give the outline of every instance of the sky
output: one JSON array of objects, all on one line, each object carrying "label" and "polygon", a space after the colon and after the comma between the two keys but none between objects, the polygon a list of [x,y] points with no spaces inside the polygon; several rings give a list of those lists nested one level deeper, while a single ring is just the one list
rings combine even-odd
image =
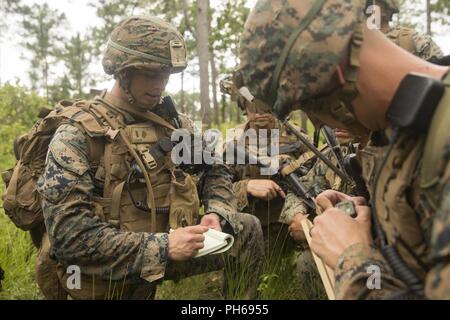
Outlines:
[{"label": "sky", "polygon": [[[21,58],[23,49],[19,45],[13,29],[8,31],[9,33],[7,39],[0,39],[0,80],[2,84],[8,81],[15,82],[15,79],[20,79],[23,84],[30,85],[27,82],[27,69],[29,65],[27,61]],[[66,30],[68,35],[72,35],[78,32],[85,34],[88,28],[99,23],[94,9],[87,4],[92,0],[45,0],[51,8],[55,8],[65,13],[70,24]],[[450,54],[450,35],[435,36],[434,39],[441,47],[445,54]],[[179,90],[181,81],[179,75],[173,75],[166,89],[170,92],[175,92]],[[198,82],[193,79],[185,79],[185,86],[188,91],[198,91]],[[113,81],[106,81],[108,82],[98,84],[97,88],[102,89],[109,88]],[[102,67],[98,63],[93,71],[98,74],[102,74]],[[253,6],[256,0],[248,0],[248,7]],[[26,3],[43,2],[34,0],[25,0]],[[214,6],[215,1],[221,0],[212,0]]]}]

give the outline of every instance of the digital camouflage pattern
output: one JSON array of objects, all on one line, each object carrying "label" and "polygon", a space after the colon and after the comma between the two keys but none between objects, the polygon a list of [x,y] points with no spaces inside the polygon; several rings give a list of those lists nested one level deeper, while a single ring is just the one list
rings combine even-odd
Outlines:
[{"label": "digital camouflage pattern", "polygon": [[[320,159],[315,159],[314,165],[308,173],[302,179],[306,186],[312,190],[314,194],[319,194],[324,191],[330,189],[342,192],[346,194],[354,194],[355,186],[352,182],[346,182],[344,181]],[[326,147],[320,151],[335,165],[338,166],[337,160],[332,151],[329,147]],[[343,157],[348,155],[350,151],[349,145],[341,145],[340,147]],[[307,214],[307,211],[303,211],[302,214]]]},{"label": "digital camouflage pattern", "polygon": [[[248,164],[230,165],[233,176],[232,180],[234,193],[237,199],[237,204],[238,211],[249,213],[257,217],[261,222],[264,236],[264,240],[267,256],[286,256],[293,253],[298,248],[298,244],[289,235],[288,226],[291,222],[294,216],[307,210],[304,204],[296,195],[289,191],[286,180],[284,181],[277,176],[269,176],[261,174],[261,169],[258,165]],[[269,201],[264,200],[254,197],[248,193],[247,188],[249,181],[256,179],[263,179],[274,180],[284,191],[286,195],[286,200],[279,196]],[[280,147],[297,142],[297,138],[288,132],[281,121],[275,119],[275,124],[272,128],[280,130]],[[297,150],[288,154],[281,155],[281,157],[293,160],[298,159],[303,159],[302,162],[306,162],[310,156],[305,147],[302,147]],[[238,131],[245,133],[250,127],[251,120],[237,127]],[[239,140],[240,136],[235,139]]]},{"label": "digital camouflage pattern", "polygon": [[[313,285],[319,278],[310,250],[301,243],[296,242],[289,234],[288,226],[296,214],[307,214],[307,206],[300,198],[285,188],[286,199],[278,197],[269,201],[255,198],[247,192],[248,182],[253,179],[273,179],[273,177],[261,175],[258,165],[231,165],[234,174],[233,181],[233,190],[238,200],[238,211],[248,212],[259,218],[263,227],[265,249],[268,263],[286,258],[294,253],[297,264],[296,270],[303,288]],[[221,91],[230,96],[232,101],[236,101],[241,108],[246,112],[246,108],[252,109],[253,103],[243,96],[241,91],[237,90],[231,76],[220,82]],[[280,130],[280,147],[294,142],[298,139],[289,133],[281,121],[275,119],[274,129]],[[309,167],[312,156],[305,147],[294,152],[282,156],[293,159],[302,159],[302,163]],[[322,187],[321,191],[326,189],[326,181],[318,179],[313,175],[309,174],[303,178],[305,186],[316,187]],[[235,129],[243,132],[251,127],[259,127],[252,118]],[[275,179],[278,185],[286,187],[286,182]],[[315,298],[313,291],[306,289],[311,298]],[[324,185],[319,186],[322,181]]]},{"label": "digital camouflage pattern", "polygon": [[[230,166],[233,176],[233,190],[238,202],[237,209],[241,212],[247,212],[257,216],[261,220],[263,227],[273,223],[282,223],[289,224],[290,219],[295,215],[302,203],[295,195],[290,192],[285,192],[287,196],[286,201],[279,197],[268,202],[260,199],[256,199],[247,193],[247,185],[249,180],[254,179],[272,179],[275,177],[261,175],[261,169],[258,165],[249,164],[243,165],[238,164]],[[275,119],[275,124],[274,129],[280,130],[280,147],[297,142],[296,136],[289,134],[281,121]],[[297,159],[301,157],[306,161],[309,155],[305,146],[289,154],[283,154],[284,157],[288,157],[292,159]],[[250,120],[235,128],[245,133],[250,127]],[[277,179],[276,183],[282,187],[286,191],[286,183]]]},{"label": "digital camouflage pattern", "polygon": [[[450,275],[448,261],[450,249],[449,203],[450,187],[448,154],[440,149],[434,151],[440,155],[443,166],[438,168],[440,175],[431,189],[425,191],[421,186],[419,180],[425,145],[425,139],[402,136],[394,148],[380,177],[380,188],[370,195],[377,204],[379,220],[390,244],[395,244],[401,256],[407,264],[424,282],[426,298],[439,299],[450,299],[449,279]],[[298,11],[298,6],[304,4],[303,12],[307,11],[314,1],[303,1],[299,4],[288,1],[283,3],[264,1],[258,1],[247,22],[241,50],[241,79],[244,85],[251,87],[251,91],[261,99],[268,98],[269,94],[268,90],[276,59],[268,57],[272,52],[279,53],[291,32],[282,33],[282,26],[293,19],[277,19],[288,11],[294,17]],[[405,292],[405,285],[392,270],[376,245],[370,246],[357,244],[348,248],[339,259],[335,272],[337,299],[373,298],[391,298]],[[329,91],[325,84],[331,79],[330,65],[334,71],[333,61],[339,60],[342,55],[342,48],[347,46],[350,38],[341,35],[342,29],[330,24],[330,34],[323,37],[333,39],[333,34],[337,41],[322,41],[323,47],[313,52],[309,51],[310,45],[314,47],[316,40],[307,33],[296,41],[306,48],[302,57],[303,62],[288,59],[282,75],[278,95],[278,100],[286,91],[284,103],[291,100],[291,109],[304,97],[313,98],[317,95]],[[370,190],[376,170],[387,151],[387,145],[377,144],[377,140],[372,140],[368,147],[362,149],[361,156],[364,178],[369,185]],[[361,10],[355,2],[353,7],[351,1],[327,1],[328,6],[335,6],[348,11],[346,15],[336,9],[337,14],[325,11],[319,13],[308,30],[314,26],[316,21],[333,21],[334,17],[356,17]],[[369,290],[366,284],[371,274],[366,269],[372,266],[379,266],[381,273],[381,290]],[[448,110],[450,81],[447,75],[447,92],[441,103],[441,110]],[[349,25],[344,34],[352,34],[357,26],[356,22]],[[301,23],[301,19],[291,25],[292,30]],[[305,68],[306,62],[314,65],[312,69]],[[432,204],[429,197],[430,193],[437,202]],[[320,79],[324,81],[316,86],[316,79]],[[294,86],[297,90],[287,91]],[[389,137],[389,130],[383,134]],[[433,204],[437,204],[437,209],[433,209]],[[327,58],[337,56],[336,60]]]},{"label": "digital camouflage pattern", "polygon": [[70,125],[63,125],[56,132],[49,147],[46,169],[38,184],[40,193],[43,197],[43,209],[46,227],[51,243],[50,255],[66,266],[75,264],[81,267],[84,273],[98,276],[107,279],[117,280],[122,279],[126,276],[130,279],[137,279],[141,277],[150,282],[160,279],[163,275],[167,259],[167,234],[153,234],[122,232],[101,221],[99,217],[93,214],[94,204],[92,200],[94,196],[94,185],[88,157],[87,140],[83,133],[77,128]]},{"label": "digital camouflage pattern", "polygon": [[[390,28],[386,35],[390,40],[399,46],[417,56],[425,60],[429,60],[433,58],[441,58],[443,55],[442,51],[430,36],[419,33],[412,29],[404,27],[400,27],[396,28]],[[329,186],[324,189],[333,189],[348,194],[353,194],[354,190],[353,186],[343,182],[326,164],[319,160],[318,160],[305,178],[305,182],[307,185],[309,181],[322,182],[322,187]],[[332,153],[329,149],[321,151],[336,165],[336,160]],[[385,1],[392,9],[397,8],[398,13],[398,7],[395,1]],[[348,147],[341,144],[341,150],[344,157],[348,154]],[[359,126],[351,124],[352,132],[359,132],[354,130]],[[308,104],[320,104],[320,99]],[[361,136],[355,139],[360,140]],[[349,125],[352,122],[348,121]]]},{"label": "digital camouflage pattern", "polygon": [[429,35],[422,34],[410,28],[402,27],[397,27],[395,28],[391,28],[386,34],[387,37],[396,44],[401,47],[415,55],[425,60],[429,60],[434,58],[439,59],[445,56],[440,48],[433,40]]},{"label": "digital camouflage pattern", "polygon": [[[217,164],[202,168],[202,182],[198,192],[193,177],[170,162],[170,153],[164,156],[168,161],[145,167],[149,182],[145,184],[129,174],[137,158],[131,156],[130,150],[145,160],[152,158],[149,150],[163,137],[170,137],[173,131],[172,120],[161,106],[156,106],[153,111],[162,111],[158,116],[140,111],[133,107],[133,101],[125,101],[106,92],[92,101],[80,101],[75,104],[84,112],[77,112],[73,117],[80,116],[84,122],[71,121],[58,127],[49,145],[45,170],[38,182],[38,190],[43,197],[42,206],[48,238],[46,249],[41,248],[37,261],[40,284],[45,283],[52,271],[56,271],[63,289],[74,299],[146,299],[154,297],[156,285],[172,274],[187,276],[223,266],[223,260],[220,256],[190,261],[176,266],[168,261],[168,233],[170,227],[176,228],[184,223],[178,219],[185,216],[187,224],[197,224],[199,191],[205,214],[214,213],[219,215],[222,227],[237,237],[234,248],[228,252],[236,257],[235,266],[246,263],[252,272],[248,287],[247,298],[254,297],[259,276],[259,265],[263,255],[260,224],[254,217],[236,213],[236,202],[232,192],[229,169],[225,165]],[[132,68],[143,68],[156,72],[179,72],[186,67],[185,45],[182,36],[170,25],[159,19],[151,17],[132,17],[126,19],[114,30],[108,43],[103,62],[106,73],[113,74],[118,81],[123,80],[122,71]],[[77,265],[82,273],[81,290],[67,288],[66,266]],[[153,199],[156,212],[150,213],[137,206],[136,200],[148,201],[150,195]],[[193,134],[196,126],[186,117],[180,114],[179,119],[182,128]],[[109,121],[108,126],[99,122],[98,118]],[[123,129],[118,140],[116,127]],[[252,262],[244,261],[246,257],[252,257]]]},{"label": "digital camouflage pattern", "polygon": [[[326,88],[329,92],[334,88],[327,88],[329,80],[334,73],[343,53],[347,48],[363,11],[362,1],[352,0],[342,1],[325,1],[319,15],[315,16],[311,24],[298,37],[289,53],[287,60],[282,70],[276,93],[277,97],[275,104],[279,110],[297,106],[303,101],[314,98],[323,93]],[[235,78],[241,85],[246,86],[255,97],[266,102],[270,101],[270,88],[275,68],[279,57],[293,31],[297,29],[305,16],[315,1],[298,1],[292,0],[280,1],[259,0],[251,12],[245,25],[241,40],[240,65]]]},{"label": "digital camouflage pattern", "polygon": [[[228,166],[232,169],[233,179],[233,191],[237,199],[237,207],[238,211],[251,213],[259,218],[262,223],[263,227],[278,223],[290,224],[290,221],[299,209],[298,206],[303,206],[302,202],[295,195],[290,192],[286,192],[287,198],[285,200],[278,197],[270,202],[255,198],[248,194],[247,187],[249,180],[258,179],[273,179],[274,176],[265,176],[261,174],[261,169],[258,165],[248,164],[237,164]],[[258,135],[258,128],[265,128],[269,126],[275,130],[279,130],[279,146],[282,147],[297,142],[297,138],[288,132],[286,128],[281,121],[272,117],[271,121],[273,124],[267,123],[267,118],[262,124],[257,120],[249,118],[246,122],[231,130],[235,130],[234,142],[241,141],[249,129],[253,128]],[[231,75],[224,79],[220,81],[220,86],[222,93],[229,95],[232,101],[237,101],[239,107],[245,110],[252,109],[252,97],[245,97],[235,84]],[[292,161],[301,157],[306,162],[308,155],[306,147],[300,147],[294,152],[287,154],[282,154],[281,157],[289,157]],[[277,179],[276,184],[286,187],[286,183]],[[265,151],[256,150],[251,150],[255,155]],[[249,143],[246,139],[245,145],[249,153]],[[269,138],[267,143],[270,145],[270,130],[267,130]],[[308,135],[303,135],[308,139]]]},{"label": "digital camouflage pattern", "polygon": [[105,73],[112,75],[116,75],[128,68],[132,67],[140,69],[144,68],[155,71],[163,71],[174,73],[183,71],[187,67],[186,58],[186,50],[184,40],[181,34],[170,24],[156,17],[144,16],[134,16],[125,19],[114,29],[110,37],[102,62]]},{"label": "digital camouflage pattern", "polygon": [[[158,280],[165,278],[168,259],[167,254],[168,236],[166,232],[153,233],[119,229],[105,221],[104,217],[98,216],[96,208],[99,187],[89,161],[87,137],[80,129],[69,124],[60,126],[55,134],[49,147],[46,170],[39,181],[39,190],[43,197],[43,209],[46,227],[51,244],[50,255],[63,266],[76,265],[80,267],[84,276],[95,277],[99,280],[111,281],[115,284],[123,282],[127,285],[126,290],[122,293],[124,298],[138,298],[134,292],[146,283],[154,283],[152,289]],[[225,166],[218,165],[205,172],[205,180],[202,197],[206,207],[205,213],[215,212],[220,215],[234,230],[239,231],[236,248],[233,252],[240,251],[243,258],[247,253],[253,257],[252,270],[258,270],[259,257],[263,254],[255,242],[261,236],[258,223],[237,213],[229,179],[230,174]],[[192,266],[201,265],[201,261],[191,263],[186,276],[200,272]],[[201,270],[211,268],[216,271],[222,260],[216,257],[216,263],[209,266],[202,266]],[[75,298],[87,298],[79,293],[71,291],[70,294]],[[252,232],[252,238],[246,232]],[[172,273],[181,271],[172,269]],[[105,298],[99,295],[94,298]],[[181,123],[187,123],[186,119]],[[190,126],[184,126],[187,130]],[[167,226],[163,229],[168,230]]]}]

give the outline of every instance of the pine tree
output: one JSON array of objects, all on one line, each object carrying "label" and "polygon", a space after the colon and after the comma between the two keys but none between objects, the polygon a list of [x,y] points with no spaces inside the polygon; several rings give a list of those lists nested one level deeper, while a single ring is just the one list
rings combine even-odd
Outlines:
[{"label": "pine tree", "polygon": [[31,6],[23,6],[20,10],[22,15],[21,28],[21,33],[22,39],[21,45],[27,50],[30,55],[29,61],[30,63],[29,75],[33,89],[44,93],[48,102],[49,99],[49,91],[51,71],[51,67],[55,65],[58,61],[58,52],[63,42],[63,38],[61,28],[66,21],[65,15],[57,10],[49,8],[48,4],[45,3],[41,5],[35,3]]}]

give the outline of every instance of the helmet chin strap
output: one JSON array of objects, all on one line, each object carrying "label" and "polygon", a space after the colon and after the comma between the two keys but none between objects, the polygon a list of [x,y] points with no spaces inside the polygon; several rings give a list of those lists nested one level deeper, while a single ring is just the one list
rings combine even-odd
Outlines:
[{"label": "helmet chin strap", "polygon": [[[131,85],[131,82],[128,70],[125,70],[120,73],[117,76],[118,81],[120,86],[124,92],[130,105],[135,106],[139,108],[139,107],[140,106],[136,105],[137,100],[135,98],[132,94],[130,89]],[[156,104],[152,106],[147,108],[148,107],[142,108],[145,109],[151,110],[153,109],[157,106],[162,104],[164,103],[164,99],[161,95],[160,101]]]},{"label": "helmet chin strap", "polygon": [[131,93],[130,87],[131,85],[131,81],[130,79],[128,70],[125,70],[117,74],[117,78],[119,82],[119,84],[122,89],[127,97],[128,102],[132,105],[134,104],[136,100]]}]

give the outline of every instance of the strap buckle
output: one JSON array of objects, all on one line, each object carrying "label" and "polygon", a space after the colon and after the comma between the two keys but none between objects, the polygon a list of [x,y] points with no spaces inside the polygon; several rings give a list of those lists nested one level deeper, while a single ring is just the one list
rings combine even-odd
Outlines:
[{"label": "strap buckle", "polygon": [[119,130],[113,130],[112,128],[108,128],[107,132],[106,132],[105,136],[111,140],[112,141],[114,141],[117,136],[119,132]]},{"label": "strap buckle", "polygon": [[146,152],[141,152],[142,157],[146,166],[149,170],[153,170],[156,169],[157,165],[157,163],[153,156],[148,151]]}]

